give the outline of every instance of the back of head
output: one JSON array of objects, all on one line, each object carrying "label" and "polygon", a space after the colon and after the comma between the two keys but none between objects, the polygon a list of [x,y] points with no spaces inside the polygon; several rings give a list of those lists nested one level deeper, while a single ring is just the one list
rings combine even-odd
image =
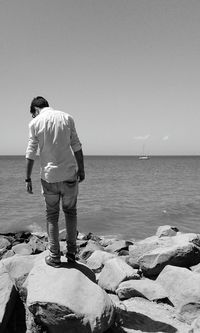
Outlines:
[{"label": "back of head", "polygon": [[35,113],[35,107],[37,107],[41,109],[45,107],[49,107],[49,103],[48,102],[45,98],[41,96],[38,96],[34,98],[31,103],[30,110],[30,112],[33,116]]}]

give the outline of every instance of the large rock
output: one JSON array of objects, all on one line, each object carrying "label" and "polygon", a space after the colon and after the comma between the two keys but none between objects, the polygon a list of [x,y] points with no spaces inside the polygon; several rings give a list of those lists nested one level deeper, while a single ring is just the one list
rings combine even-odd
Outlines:
[{"label": "large rock", "polygon": [[169,236],[175,236],[179,230],[178,229],[177,227],[168,225],[164,225],[159,227],[158,228],[156,234],[156,236],[160,237]]},{"label": "large rock", "polygon": [[99,279],[98,284],[104,289],[108,291],[114,292],[118,287],[121,282],[130,279],[140,279],[140,277],[136,270],[134,269],[130,266],[123,260],[122,261],[119,257],[108,260],[107,262],[106,262],[99,276]]},{"label": "large rock", "polygon": [[86,266],[78,263],[71,265],[65,261],[65,257],[62,257],[62,267],[58,269],[53,268],[45,264],[44,259],[38,260],[29,274],[25,284],[28,293],[27,300],[27,304],[29,311],[33,314],[36,323],[47,327],[48,331],[52,333],[61,333],[65,332],[74,333],[101,333],[106,331],[112,324],[114,317],[114,307],[112,302],[108,295],[94,282],[95,276],[93,272]]},{"label": "large rock", "polygon": [[0,250],[4,249],[5,248],[6,249],[10,247],[11,246],[11,242],[5,237],[4,236],[0,236]]},{"label": "large rock", "polygon": [[179,234],[175,236],[171,237],[167,237],[167,236],[159,238],[156,236],[151,237],[139,242],[134,245],[129,247],[129,253],[135,260],[137,257],[137,261],[143,271],[144,275],[149,276],[154,276],[159,274],[166,265],[171,265],[183,267],[189,267],[192,265],[198,264],[200,261],[200,235],[196,234],[188,233],[190,234]]},{"label": "large rock", "polygon": [[0,236],[0,259],[4,254],[5,252],[6,254],[7,248],[8,250],[11,246],[11,243],[8,239],[3,236]]},{"label": "large rock", "polygon": [[192,323],[191,328],[188,333],[199,333],[200,331],[200,317],[196,318]]},{"label": "large rock", "polygon": [[27,245],[28,245],[32,248],[32,252],[35,254],[40,253],[46,250],[48,243],[45,239],[45,237],[42,238],[35,235],[32,235]]},{"label": "large rock", "polygon": [[124,240],[117,240],[112,243],[113,244],[108,245],[105,249],[105,251],[110,252],[120,252],[121,250],[125,250],[127,249],[128,251],[128,247],[131,245],[133,245],[133,242]]},{"label": "large rock", "polygon": [[45,257],[48,253],[48,251],[46,251],[42,253],[37,255],[27,255],[25,256],[15,255],[11,257],[4,259],[1,260],[1,262],[4,266],[8,272],[11,278],[14,282],[16,282],[20,279],[29,274],[35,263],[38,260]]},{"label": "large rock", "polygon": [[94,251],[99,250],[103,250],[103,246],[102,246],[94,241],[93,240],[89,240],[86,246],[87,247],[81,248],[80,247],[80,251],[79,255],[81,259],[87,260],[91,255]]},{"label": "large rock", "polygon": [[99,244],[103,246],[103,247],[107,247],[107,246],[112,244],[113,243],[118,239],[114,238],[101,237],[101,241],[100,239]]},{"label": "large rock", "polygon": [[25,255],[32,255],[30,254],[34,253],[33,248],[31,244],[24,243],[20,243],[15,245],[12,247],[13,252],[16,254],[24,256]]},{"label": "large rock", "polygon": [[5,254],[2,255],[2,259],[4,259],[14,256],[15,254],[13,250],[9,250],[3,253]]},{"label": "large rock", "polygon": [[116,291],[116,293],[121,300],[126,299],[133,297],[143,297],[148,299],[152,301],[155,300],[163,299],[167,298],[168,294],[167,293],[161,285],[155,281],[148,279],[144,279],[140,280],[133,280],[125,281],[121,283]]},{"label": "large rock", "polygon": [[163,286],[163,288],[168,292],[168,297],[173,304],[176,308],[183,319],[190,323],[196,318],[200,315],[200,274],[191,271],[185,268],[179,267],[170,266],[166,266],[163,270],[158,277],[156,281]]},{"label": "large rock", "polygon": [[160,333],[164,332],[173,333],[187,333],[190,326],[186,324],[179,321],[174,310],[171,306],[167,305],[158,304],[154,303],[142,298],[132,298],[116,304],[116,313],[117,311],[116,321],[115,325],[110,332],[113,333],[134,333],[138,332],[147,333]]},{"label": "large rock", "polygon": [[95,272],[100,272],[103,267],[108,260],[117,256],[114,254],[109,253],[105,251],[99,250],[95,250],[87,260],[87,266]]},{"label": "large rock", "polygon": [[0,267],[0,332],[2,333],[7,332],[7,324],[8,324],[14,308],[16,300],[17,293],[13,283],[4,265],[1,262]]}]

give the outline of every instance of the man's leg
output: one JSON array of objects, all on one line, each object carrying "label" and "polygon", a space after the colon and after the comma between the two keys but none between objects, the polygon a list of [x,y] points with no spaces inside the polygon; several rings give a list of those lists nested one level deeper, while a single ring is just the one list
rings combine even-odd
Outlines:
[{"label": "man's leg", "polygon": [[62,206],[65,216],[66,227],[66,231],[67,253],[70,254],[68,253],[75,255],[76,251],[76,247],[77,227],[77,207],[76,209],[78,190],[78,184],[77,180],[75,180],[71,182],[65,181],[63,182],[62,199]]},{"label": "man's leg", "polygon": [[58,187],[59,183],[48,183],[43,180],[42,181],[43,195],[44,195],[46,207],[46,216],[47,226],[48,242],[49,242],[48,246],[50,253],[50,257],[55,260],[58,261],[60,260],[60,253],[59,236],[58,219],[59,221],[60,198],[59,189]]}]

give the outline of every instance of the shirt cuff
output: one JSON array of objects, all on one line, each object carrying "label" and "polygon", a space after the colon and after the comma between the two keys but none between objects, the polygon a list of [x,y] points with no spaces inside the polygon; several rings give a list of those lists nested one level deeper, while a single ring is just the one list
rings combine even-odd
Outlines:
[{"label": "shirt cuff", "polygon": [[77,152],[77,151],[81,150],[82,146],[81,144],[75,144],[77,145],[73,145],[72,148],[73,152]]},{"label": "shirt cuff", "polygon": [[30,153],[26,153],[25,157],[28,159],[35,160],[36,156],[36,154],[34,153],[28,152]]}]

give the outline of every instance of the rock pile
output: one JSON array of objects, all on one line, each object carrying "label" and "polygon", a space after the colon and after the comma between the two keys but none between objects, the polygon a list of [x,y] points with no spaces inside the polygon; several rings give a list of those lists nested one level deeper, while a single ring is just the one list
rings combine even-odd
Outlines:
[{"label": "rock pile", "polygon": [[46,265],[44,259],[47,254],[47,238],[45,234],[36,233],[0,234],[0,333],[20,332],[33,333],[105,333],[159,332],[200,333],[200,235],[192,233],[180,233],[176,227],[170,226],[160,226],[154,236],[139,241],[121,240],[95,236],[91,232],[87,235],[79,233],[77,237],[78,252],[76,264],[68,263],[65,255],[65,234],[60,233],[61,258],[62,264],[60,268],[54,268]]}]

